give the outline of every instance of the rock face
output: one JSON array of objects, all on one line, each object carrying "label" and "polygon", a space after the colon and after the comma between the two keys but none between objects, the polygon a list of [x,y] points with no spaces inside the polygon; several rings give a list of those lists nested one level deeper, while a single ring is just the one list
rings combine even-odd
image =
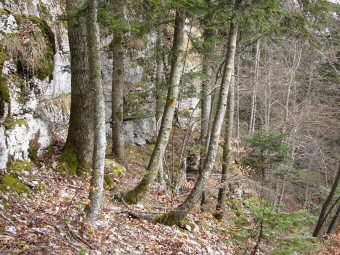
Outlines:
[{"label": "rock face", "polygon": [[[61,139],[66,139],[69,118],[70,98],[70,57],[67,30],[64,22],[57,21],[65,12],[62,1],[53,0],[10,1],[5,0],[0,2],[0,96],[0,169],[5,169],[9,160],[29,160],[31,141],[35,140],[38,145],[38,155],[42,154],[52,141],[52,135],[57,134]],[[152,118],[139,118],[135,121],[129,119],[125,124],[125,135],[127,143],[145,144],[153,138],[154,122]],[[110,134],[111,108],[111,88],[112,60],[108,53],[112,37],[107,37],[102,42],[102,74],[106,105],[106,120],[108,124],[107,133]],[[130,90],[139,85],[144,78],[144,68],[138,63],[145,55],[146,50],[136,49],[132,46],[124,61],[126,66],[125,79]],[[37,54],[37,59],[33,59],[35,50],[46,53],[46,58],[51,57],[51,62],[47,58],[45,66],[50,65],[50,70],[45,70],[38,66],[39,62],[46,60]],[[37,37],[41,40],[35,45],[36,49],[27,47],[28,42],[32,42]],[[53,54],[48,54],[49,49],[53,50]],[[28,55],[30,50],[32,54],[31,60]]]},{"label": "rock face", "polygon": [[[43,154],[52,141],[52,136],[57,136],[66,140],[69,117],[71,84],[69,43],[65,22],[60,22],[60,17],[65,13],[63,1],[55,0],[36,0],[24,1],[2,0],[0,4],[0,169],[5,169],[9,160],[29,160],[29,152],[33,142],[38,146],[37,152],[38,156]],[[127,144],[132,143],[142,146],[153,141],[155,136],[154,103],[152,74],[153,70],[155,36],[150,34],[147,45],[142,41],[131,39],[127,41],[127,48],[124,58],[125,70],[124,74],[125,84],[124,113],[124,135]],[[111,102],[112,60],[110,46],[113,36],[102,37],[101,48],[102,75],[106,108],[107,135],[111,135]],[[193,108],[196,101],[184,100],[179,109],[179,121],[182,128],[187,126],[185,117]]]},{"label": "rock face", "polygon": [[59,123],[67,120],[67,114],[62,104],[52,104],[58,97],[70,93],[70,73],[68,68],[70,64],[66,28],[61,22],[56,22],[57,17],[63,13],[63,7],[59,5],[59,1],[13,1],[0,1],[0,38],[2,61],[0,60],[1,99],[0,122],[0,169],[6,168],[7,160],[28,160],[30,148],[33,139],[37,145],[37,154],[41,155],[51,142],[51,134],[56,130],[51,123]]}]

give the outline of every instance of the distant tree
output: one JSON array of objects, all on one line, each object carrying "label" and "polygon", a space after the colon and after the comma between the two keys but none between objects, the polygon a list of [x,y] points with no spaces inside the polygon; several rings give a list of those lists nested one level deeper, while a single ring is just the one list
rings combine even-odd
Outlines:
[{"label": "distant tree", "polygon": [[285,142],[287,135],[277,131],[274,129],[270,129],[267,131],[258,131],[251,135],[247,136],[244,138],[246,146],[252,150],[246,155],[242,158],[242,164],[249,166],[260,171],[261,180],[262,184],[265,180],[265,176],[266,170],[268,170],[276,164],[281,163],[287,162],[290,158],[292,147]]}]

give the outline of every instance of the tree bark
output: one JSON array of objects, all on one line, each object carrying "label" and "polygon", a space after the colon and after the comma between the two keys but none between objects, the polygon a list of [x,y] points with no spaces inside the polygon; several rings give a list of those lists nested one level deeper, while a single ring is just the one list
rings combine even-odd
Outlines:
[{"label": "tree bark", "polygon": [[[205,28],[203,33],[204,45],[202,61],[202,73],[203,75],[201,93],[201,142],[200,169],[202,169],[207,150],[208,143],[209,129],[209,122],[211,107],[212,99],[211,92],[212,94],[211,77],[212,76],[211,63],[212,53],[214,50],[213,46],[214,30],[208,26]],[[210,6],[211,4],[211,0],[206,0],[207,5]],[[206,20],[205,23],[205,24],[210,21]],[[209,19],[212,17],[207,17]]]},{"label": "tree bark", "polygon": [[85,0],[66,0],[66,6],[68,11],[67,16],[69,41],[71,58],[71,105],[69,126],[67,139],[63,153],[66,159],[75,156],[77,160],[79,174],[84,169],[88,169],[91,164],[93,155],[93,105],[91,99],[91,85],[89,82],[89,75],[88,55],[86,35],[86,18],[82,9],[85,5]]},{"label": "tree bark", "polygon": [[168,89],[167,98],[157,139],[149,164],[143,177],[139,184],[133,189],[122,196],[122,199],[129,203],[137,203],[145,196],[158,173],[169,138],[172,127],[172,123],[179,92],[180,74],[180,64],[183,58],[184,34],[185,17],[180,11],[176,11],[175,26],[171,61],[170,80]]},{"label": "tree bark", "polygon": [[[124,156],[125,152],[124,147],[123,124],[123,109],[124,87],[124,64],[123,60],[124,56],[123,40],[124,40],[122,32],[118,30],[114,31],[113,48],[113,62],[112,85],[112,153],[115,158],[120,162],[124,161]],[[124,0],[113,1],[113,10],[117,18],[123,20],[124,18]]]},{"label": "tree bark", "polygon": [[235,17],[233,13],[229,33],[227,54],[226,59],[226,63],[223,70],[223,75],[222,79],[217,110],[212,129],[208,152],[204,164],[203,170],[201,171],[193,189],[184,202],[168,213],[158,218],[157,221],[164,224],[169,225],[178,224],[193,208],[198,201],[206,184],[210,177],[218,149],[218,145],[223,121],[226,110],[226,106],[228,95],[229,84],[230,84],[234,66],[234,62],[236,47],[236,43],[238,28]]},{"label": "tree bark", "polygon": [[253,134],[255,129],[256,115],[257,99],[257,94],[259,79],[259,71],[260,51],[260,38],[257,42],[256,47],[255,61],[254,72],[254,80],[252,96],[251,107],[251,114],[249,124],[249,129],[248,133],[251,134]]},{"label": "tree bark", "polygon": [[225,136],[225,141],[223,149],[222,166],[221,185],[219,189],[215,217],[220,220],[223,219],[223,216],[225,204],[226,191],[227,183],[227,172],[230,166],[232,155],[231,148],[233,135],[234,121],[234,108],[235,103],[234,96],[234,80],[233,78],[230,84],[229,101],[229,111],[226,117]]},{"label": "tree bark", "polygon": [[318,236],[322,227],[324,222],[325,216],[327,209],[331,202],[335,193],[340,180],[340,167],[339,167],[335,180],[333,184],[330,192],[323,205],[317,222],[315,228],[313,232],[313,236],[315,237]]},{"label": "tree bark", "polygon": [[[162,81],[163,73],[162,42],[162,26],[157,27],[157,36],[155,53],[156,63],[156,71],[155,84],[156,82],[155,91],[155,101],[156,99],[155,107],[155,111],[156,131],[156,135],[157,137],[160,127],[160,123],[162,116],[163,101],[162,98]],[[163,185],[165,182],[165,178],[163,164],[163,158],[160,163],[158,174],[158,182]]]},{"label": "tree bark", "polygon": [[104,165],[106,145],[105,118],[105,109],[102,84],[101,81],[100,47],[100,37],[99,28],[97,20],[98,4],[98,0],[88,0],[87,4],[88,11],[87,24],[88,58],[90,75],[89,80],[93,90],[93,102],[95,110],[94,121],[94,147],[92,167],[91,189],[89,194],[90,204],[87,211],[87,216],[91,223],[95,222],[98,216],[102,202],[104,174]]},{"label": "tree bark", "polygon": [[339,217],[340,213],[340,203],[339,205],[336,212],[332,218],[332,219],[329,225],[326,233],[329,234],[330,234],[335,225],[336,222]]}]

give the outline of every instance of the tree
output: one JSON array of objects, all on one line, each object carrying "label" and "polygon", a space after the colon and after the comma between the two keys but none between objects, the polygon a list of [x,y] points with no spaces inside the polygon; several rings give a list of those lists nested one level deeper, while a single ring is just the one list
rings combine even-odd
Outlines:
[{"label": "tree", "polygon": [[119,24],[123,22],[124,18],[124,8],[125,0],[119,0],[117,1],[113,1],[112,8],[115,14],[116,23],[118,24],[114,30],[113,47],[113,62],[112,85],[112,153],[115,158],[120,161],[124,160],[124,147],[123,124],[123,109],[124,87],[124,50],[123,45],[124,39],[122,29]]},{"label": "tree", "polygon": [[170,81],[169,79],[167,98],[163,113],[162,120],[156,143],[146,171],[142,179],[136,187],[125,194],[124,193],[122,198],[129,203],[138,203],[144,196],[147,192],[150,186],[154,181],[159,169],[169,138],[172,127],[172,123],[179,92],[180,74],[180,63],[182,62],[183,54],[183,43],[185,19],[184,13],[178,9],[176,12],[174,36],[171,59]]},{"label": "tree", "polygon": [[[319,217],[314,230],[313,232],[313,236],[316,237],[318,236],[325,221],[325,216],[328,208],[331,203],[332,200],[337,188],[340,181],[340,166],[338,170],[338,171],[330,192],[325,201],[323,204]],[[336,216],[335,220],[337,218]],[[331,223],[330,227],[332,225]]]},{"label": "tree", "polygon": [[223,218],[223,212],[225,205],[226,194],[227,176],[227,172],[230,167],[231,162],[232,158],[232,153],[231,148],[233,135],[234,121],[234,109],[235,101],[234,96],[235,98],[234,87],[234,80],[233,78],[230,87],[228,107],[229,109],[226,119],[224,138],[225,140],[223,150],[222,162],[222,166],[221,185],[218,192],[218,197],[215,216],[218,220]]},{"label": "tree", "polygon": [[93,122],[93,104],[91,94],[92,88],[89,79],[89,71],[88,54],[86,34],[86,5],[84,0],[67,0],[66,3],[68,19],[68,31],[71,59],[71,108],[69,126],[67,139],[61,159],[64,162],[69,166],[71,172],[80,174],[83,169],[88,169],[91,164],[93,155],[93,139],[94,135]]},{"label": "tree", "polygon": [[88,52],[89,74],[89,81],[92,87],[93,99],[94,109],[95,107],[94,116],[94,146],[92,168],[91,188],[89,196],[90,204],[87,209],[87,216],[92,224],[97,218],[101,207],[103,192],[104,170],[104,165],[106,145],[105,118],[105,109],[102,84],[101,81],[100,47],[100,41],[99,26],[97,20],[98,4],[98,0],[88,0],[87,3],[88,12],[87,19],[87,42]]},{"label": "tree", "polygon": [[[212,54],[214,50],[213,44],[215,35],[214,30],[209,23],[210,18],[211,20],[211,15],[207,15],[203,21],[204,25],[203,39],[202,66],[202,72],[203,80],[202,78],[201,99],[201,143],[200,168],[202,168],[206,154],[206,150],[208,146],[209,128],[209,121],[211,108],[212,96],[211,97],[212,89],[211,81],[212,71],[211,62],[212,58]],[[206,0],[207,7],[211,7],[211,0]]]},{"label": "tree", "polygon": [[211,173],[217,153],[219,140],[223,121],[226,110],[226,107],[229,87],[231,80],[234,67],[234,63],[238,30],[238,26],[236,16],[236,11],[242,0],[236,0],[233,9],[233,14],[231,20],[228,38],[228,42],[225,65],[224,65],[218,103],[214,123],[212,127],[211,136],[208,149],[207,156],[204,162],[203,168],[199,175],[194,187],[184,202],[179,205],[179,206],[168,213],[158,218],[157,221],[167,225],[171,225],[178,224],[193,208],[198,201],[205,186],[210,177]]}]

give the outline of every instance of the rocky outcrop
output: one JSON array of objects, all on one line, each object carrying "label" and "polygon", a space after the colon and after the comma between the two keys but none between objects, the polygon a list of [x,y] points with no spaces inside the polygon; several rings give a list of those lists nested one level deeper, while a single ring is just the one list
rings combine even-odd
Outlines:
[{"label": "rocky outcrop", "polygon": [[52,132],[58,131],[55,125],[67,122],[67,107],[63,104],[55,103],[56,98],[69,93],[70,89],[69,55],[68,48],[67,31],[63,22],[57,22],[58,17],[64,13],[59,1],[13,1],[0,1],[0,50],[2,58],[0,77],[1,88],[0,121],[0,169],[5,168],[9,160],[28,160],[33,139],[37,145],[36,152],[40,156],[51,143]]},{"label": "rocky outcrop", "polygon": [[[71,84],[70,69],[70,57],[66,23],[59,20],[65,13],[63,2],[58,0],[36,0],[24,1],[2,0],[0,4],[0,169],[4,169],[10,160],[29,160],[30,147],[34,141],[38,156],[42,155],[51,142],[53,134],[66,140],[69,117]],[[129,39],[126,44],[127,48],[124,61],[125,66],[124,131],[125,140],[127,144],[132,143],[142,146],[153,141],[155,136],[154,103],[152,78],[153,68],[153,49],[155,41],[155,35],[150,35],[146,43],[138,39]],[[111,135],[111,101],[112,59],[110,46],[113,36],[102,37],[101,48],[102,75],[106,108],[107,135]],[[186,127],[188,112],[192,111],[196,102],[185,99],[180,105],[179,120],[181,127]]]}]

